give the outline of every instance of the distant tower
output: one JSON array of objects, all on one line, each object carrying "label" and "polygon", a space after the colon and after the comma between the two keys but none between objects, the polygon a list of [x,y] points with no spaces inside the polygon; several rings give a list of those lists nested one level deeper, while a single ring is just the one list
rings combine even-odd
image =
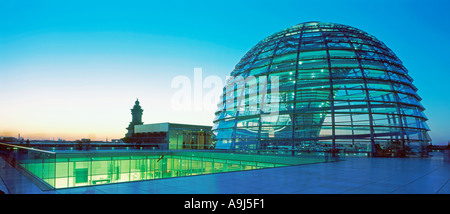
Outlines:
[{"label": "distant tower", "polygon": [[132,118],[132,120],[127,128],[128,131],[125,137],[132,137],[132,135],[134,132],[134,126],[137,125],[141,125],[143,124],[142,120],[143,110],[141,107],[139,102],[138,99],[135,102],[135,104],[131,110]]}]

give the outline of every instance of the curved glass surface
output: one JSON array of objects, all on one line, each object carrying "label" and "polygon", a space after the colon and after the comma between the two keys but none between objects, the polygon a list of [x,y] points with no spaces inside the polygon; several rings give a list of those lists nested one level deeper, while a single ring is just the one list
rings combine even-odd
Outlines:
[{"label": "curved glass surface", "polygon": [[361,30],[341,24],[316,22],[308,22],[296,25],[274,34],[261,41],[247,52],[233,70],[221,97],[214,119],[213,134],[216,149],[302,149],[313,150],[340,149],[363,152],[373,152],[377,150],[396,149],[409,152],[421,152],[430,140],[423,106],[406,68],[402,64],[399,58],[381,41]]}]

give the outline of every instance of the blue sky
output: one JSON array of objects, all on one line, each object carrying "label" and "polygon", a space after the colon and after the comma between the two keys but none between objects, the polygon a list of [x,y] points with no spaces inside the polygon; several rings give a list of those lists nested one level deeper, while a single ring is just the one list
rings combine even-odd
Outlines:
[{"label": "blue sky", "polygon": [[259,41],[275,32],[299,23],[309,21],[319,21],[334,22],[353,26],[374,35],[394,51],[411,73],[429,119],[430,133],[434,144],[446,144],[449,139],[450,103],[447,84],[450,77],[448,65],[450,45],[448,38],[450,31],[449,1],[383,1],[298,1],[101,1],[34,1],[0,0],[0,128],[0,135],[18,135],[33,138],[74,138],[91,137],[99,140],[123,137],[131,117],[129,110],[138,97],[144,109],[143,121],[147,123],[170,122],[212,124],[213,113],[203,111],[182,112],[169,109],[170,97],[176,90],[170,87],[171,80],[178,75],[193,76],[194,68],[202,67],[203,76],[214,75],[225,78],[244,54]]}]

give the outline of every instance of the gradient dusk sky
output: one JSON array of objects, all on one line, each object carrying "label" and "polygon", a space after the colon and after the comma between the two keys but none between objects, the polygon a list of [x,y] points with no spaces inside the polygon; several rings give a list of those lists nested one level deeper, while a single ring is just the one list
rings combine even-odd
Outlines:
[{"label": "gradient dusk sky", "polygon": [[130,110],[138,97],[144,112],[143,123],[167,122],[212,125],[213,111],[200,110],[183,111],[171,109],[171,98],[178,89],[171,88],[171,82],[176,76],[183,75],[193,80],[194,68],[202,68],[203,77],[217,76],[225,80],[241,57],[259,41],[276,32],[301,22],[314,21],[333,22],[352,26],[367,32],[382,41],[397,54],[409,71],[425,108],[433,144],[446,144],[450,139],[450,98],[449,91],[450,71],[449,67],[450,33],[450,1],[379,0],[373,1],[342,0],[338,1],[284,1],[99,1],[45,1],[0,0],[0,136],[21,136],[27,139],[54,139],[61,138],[69,140],[88,138],[95,140],[122,138],[131,119]]}]

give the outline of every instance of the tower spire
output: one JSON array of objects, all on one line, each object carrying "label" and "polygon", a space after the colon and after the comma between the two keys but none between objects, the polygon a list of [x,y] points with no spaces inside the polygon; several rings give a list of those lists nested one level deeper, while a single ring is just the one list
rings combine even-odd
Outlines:
[{"label": "tower spire", "polygon": [[127,131],[126,137],[132,137],[132,135],[134,132],[135,125],[141,125],[143,124],[142,120],[143,110],[140,105],[138,98],[137,98],[135,102],[135,104],[131,110],[132,118],[132,120],[127,128],[128,132]]}]

